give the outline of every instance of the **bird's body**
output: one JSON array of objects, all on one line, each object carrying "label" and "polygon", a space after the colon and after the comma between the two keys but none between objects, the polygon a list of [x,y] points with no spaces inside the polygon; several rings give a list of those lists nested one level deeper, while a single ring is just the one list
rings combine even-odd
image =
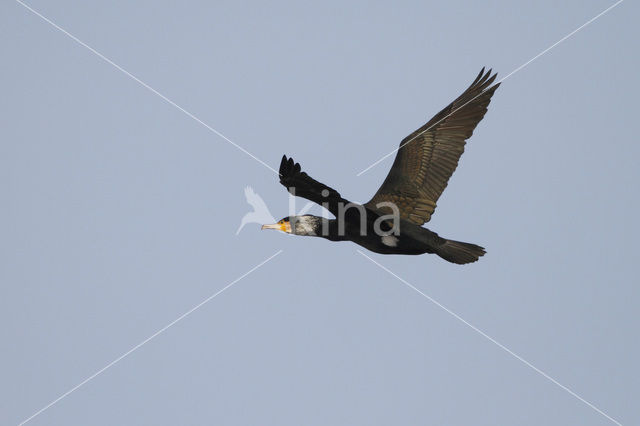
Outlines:
[{"label": "bird's body", "polygon": [[[441,237],[433,231],[401,219],[399,220],[398,233],[385,235],[376,228],[374,219],[381,217],[377,212],[367,210],[366,214],[369,220],[364,219],[365,216],[354,213],[346,213],[343,222],[343,231],[341,228],[339,219],[329,219],[308,215],[284,218],[283,221],[289,224],[290,232],[297,235],[321,237],[335,242],[340,241],[347,241],[355,243],[375,253],[384,254],[418,255],[428,253],[434,253],[454,263],[468,263],[475,260],[484,253],[484,249],[476,245],[449,240]],[[286,229],[281,229],[281,224],[276,224],[277,228],[286,232]]]},{"label": "bird's body", "polygon": [[468,89],[427,123],[402,141],[391,170],[380,188],[369,202],[362,204],[353,203],[345,199],[335,190],[315,180],[301,170],[300,165],[284,155],[279,169],[280,181],[293,195],[300,196],[321,205],[331,212],[336,218],[327,219],[309,215],[287,217],[272,225],[265,225],[262,229],[276,229],[297,235],[318,236],[333,241],[351,241],[375,253],[416,255],[426,253],[434,253],[451,262],[461,264],[473,262],[486,253],[483,248],[474,244],[448,240],[421,226],[430,219],[436,207],[436,203],[456,168],[466,141],[486,112],[489,102],[499,83],[491,85],[496,77],[483,69]]}]

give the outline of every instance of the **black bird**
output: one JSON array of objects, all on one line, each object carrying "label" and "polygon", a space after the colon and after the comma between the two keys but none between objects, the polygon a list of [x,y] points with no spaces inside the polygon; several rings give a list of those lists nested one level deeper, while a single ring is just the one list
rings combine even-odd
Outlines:
[{"label": "black bird", "polygon": [[335,190],[311,178],[293,159],[283,156],[279,169],[280,181],[293,195],[303,197],[327,208],[337,219],[328,219],[310,215],[286,217],[272,225],[264,225],[261,229],[275,229],[297,235],[322,237],[332,241],[351,241],[374,252],[384,254],[413,254],[434,253],[451,263],[464,264],[474,262],[486,252],[478,245],[445,239],[420,225],[429,221],[436,207],[436,203],[456,168],[466,142],[486,112],[492,96],[501,83],[492,84],[497,76],[483,68],[470,86],[461,95],[423,126],[402,140],[391,169],[382,185],[370,201],[363,205],[352,203],[345,199]]}]

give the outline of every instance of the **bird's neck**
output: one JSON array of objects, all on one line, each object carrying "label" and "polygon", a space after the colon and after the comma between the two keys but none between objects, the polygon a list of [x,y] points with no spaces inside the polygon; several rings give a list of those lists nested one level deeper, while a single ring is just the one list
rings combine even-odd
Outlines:
[{"label": "bird's neck", "polygon": [[320,217],[305,217],[304,219],[296,221],[295,226],[295,235],[321,237],[333,241],[338,241],[345,240],[345,237],[340,235],[338,221],[335,219],[328,219]]}]

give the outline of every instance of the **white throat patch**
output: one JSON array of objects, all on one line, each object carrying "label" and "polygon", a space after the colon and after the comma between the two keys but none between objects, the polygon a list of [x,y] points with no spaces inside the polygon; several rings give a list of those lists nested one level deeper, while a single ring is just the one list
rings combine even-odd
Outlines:
[{"label": "white throat patch", "polygon": [[382,236],[382,243],[387,246],[392,247],[397,247],[399,239],[396,237],[392,235]]},{"label": "white throat patch", "polygon": [[295,219],[293,226],[295,230],[295,235],[316,235],[315,231],[318,224],[316,219],[312,217],[300,216]]}]

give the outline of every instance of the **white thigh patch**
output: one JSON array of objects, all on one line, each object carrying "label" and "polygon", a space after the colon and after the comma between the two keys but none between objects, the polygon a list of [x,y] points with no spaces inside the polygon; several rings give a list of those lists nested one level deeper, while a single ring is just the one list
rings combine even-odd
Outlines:
[{"label": "white thigh patch", "polygon": [[386,236],[383,236],[382,239],[382,243],[387,246],[392,247],[396,247],[398,244],[399,239],[397,237],[390,235]]}]

